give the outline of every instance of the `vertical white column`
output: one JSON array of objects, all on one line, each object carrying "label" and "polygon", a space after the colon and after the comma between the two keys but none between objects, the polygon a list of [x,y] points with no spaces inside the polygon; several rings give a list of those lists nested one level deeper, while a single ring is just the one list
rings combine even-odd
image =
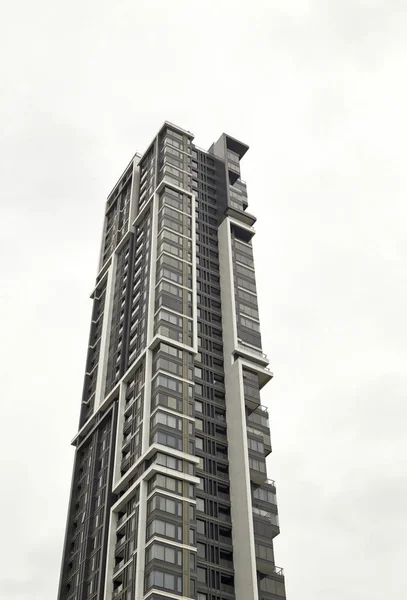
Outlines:
[{"label": "vertical white column", "polygon": [[130,199],[129,220],[129,230],[131,227],[133,222],[137,215],[138,210],[139,196],[140,170],[139,164],[140,156],[135,154],[133,161],[133,171],[132,178]]},{"label": "vertical white column", "polygon": [[193,347],[195,352],[198,353],[198,332],[197,309],[197,280],[196,257],[196,221],[195,214],[196,198],[193,193],[191,196],[191,219],[192,225],[191,230],[192,240],[192,292],[193,304],[192,308],[193,324]]},{"label": "vertical white column", "polygon": [[94,412],[97,410],[104,399],[106,383],[106,378],[108,359],[111,327],[113,306],[115,281],[116,277],[117,254],[113,253],[112,257],[112,261],[108,270],[108,277],[106,287],[106,296],[104,309],[99,358],[95,395],[94,408]]},{"label": "vertical white column", "polygon": [[142,454],[149,448],[149,422],[151,411],[151,389],[152,367],[152,353],[150,346],[154,336],[155,291],[156,281],[157,243],[159,195],[155,193],[152,201],[151,238],[151,242],[150,246],[151,250],[149,276],[149,296],[148,301],[146,346],[145,365],[145,381],[144,396],[143,419]]},{"label": "vertical white column", "polygon": [[240,360],[233,361],[233,352],[237,342],[236,321],[230,225],[229,219],[225,218],[218,231],[223,335],[225,386],[230,488],[233,551],[235,576],[235,597],[243,600],[258,600],[258,593],[252,510],[250,478],[247,439],[245,405],[242,368]]},{"label": "vertical white column", "polygon": [[[154,336],[155,289],[156,275],[157,243],[159,196],[156,192],[151,202],[152,202],[151,237],[151,242],[150,246],[151,250],[149,276],[149,293],[147,319],[147,328],[145,362],[145,381],[144,390],[143,413],[142,443],[141,454],[143,454],[149,449],[150,429],[151,401],[152,357],[153,353],[150,346]],[[147,514],[147,483],[144,479],[140,484],[140,493],[138,527],[137,560],[135,587],[135,600],[142,600],[144,593],[145,551],[146,524]]]},{"label": "vertical white column", "polygon": [[147,488],[148,484],[146,480],[143,479],[140,483],[139,487],[140,499],[139,506],[138,521],[137,544],[137,557],[135,587],[135,600],[142,600],[144,595],[145,560],[146,520],[147,522]]}]

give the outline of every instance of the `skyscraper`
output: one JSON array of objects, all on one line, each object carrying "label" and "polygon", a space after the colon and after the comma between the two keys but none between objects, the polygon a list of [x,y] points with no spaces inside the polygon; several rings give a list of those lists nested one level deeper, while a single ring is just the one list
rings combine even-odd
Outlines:
[{"label": "skyscraper", "polygon": [[267,478],[265,458],[271,451],[268,411],[260,402],[260,389],[273,378],[262,350],[252,247],[255,217],[248,212],[246,185],[240,177],[240,161],[249,147],[225,133],[206,152],[193,144],[193,134],[166,121],[144,154],[134,156],[107,199],[99,268],[93,295],[93,310],[79,427],[73,442],[76,448],[58,600],[156,600],[175,599],[218,600],[281,600],[285,597],[284,576],[274,561],[273,539],[279,532],[275,483]]}]

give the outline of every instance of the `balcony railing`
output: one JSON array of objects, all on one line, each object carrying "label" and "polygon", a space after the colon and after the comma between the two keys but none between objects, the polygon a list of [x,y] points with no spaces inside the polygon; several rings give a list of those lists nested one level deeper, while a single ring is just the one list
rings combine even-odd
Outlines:
[{"label": "balcony railing", "polygon": [[269,485],[275,487],[275,481],[270,479],[267,479],[264,483],[264,485]]},{"label": "balcony railing", "polygon": [[126,514],[124,515],[118,519],[117,523],[117,527],[118,527],[126,520],[128,515]]},{"label": "balcony railing", "polygon": [[227,501],[230,501],[230,495],[226,493],[217,491],[219,492],[217,494],[218,497]]},{"label": "balcony railing", "polygon": [[252,507],[253,515],[261,517],[266,519],[273,525],[277,527],[279,527],[278,514],[270,512],[259,508],[254,506]]},{"label": "balcony railing", "polygon": [[119,562],[119,563],[114,566],[114,568],[113,572],[115,573],[121,569],[125,563],[124,559]]},{"label": "balcony railing", "polygon": [[226,522],[230,523],[231,521],[231,516],[228,514],[221,512],[218,513],[218,518],[223,521]]},{"label": "balcony railing", "polygon": [[219,534],[219,542],[227,544],[232,544],[232,537],[230,536],[226,536]]},{"label": "balcony railing", "polygon": [[238,347],[242,350],[258,358],[261,358],[268,362],[268,356],[264,353],[263,353],[261,349],[257,349],[244,343],[243,341],[239,340],[238,341]]}]

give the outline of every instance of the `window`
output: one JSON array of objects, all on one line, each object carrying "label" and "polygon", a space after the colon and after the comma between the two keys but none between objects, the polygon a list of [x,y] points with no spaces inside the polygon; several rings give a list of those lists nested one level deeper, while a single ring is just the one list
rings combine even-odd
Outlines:
[{"label": "window", "polygon": [[165,310],[160,310],[157,315],[157,321],[161,321],[162,320],[167,322],[178,327],[182,327],[182,317],[177,316],[175,313],[171,313]]},{"label": "window", "polygon": [[175,591],[181,594],[182,588],[182,577],[174,574],[168,573],[158,570],[154,569],[148,573],[145,579],[145,585],[146,591],[153,587],[162,588],[171,591]]},{"label": "window", "polygon": [[285,587],[283,582],[279,582],[267,577],[260,580],[260,590],[279,596],[285,597]]},{"label": "window", "polygon": [[205,502],[203,499],[199,498],[197,498],[196,501],[196,508],[198,511],[205,512]]},{"label": "window", "polygon": [[161,386],[177,392],[182,394],[182,382],[179,381],[170,377],[165,376],[160,374],[154,380],[154,388]]},{"label": "window", "polygon": [[258,319],[259,317],[259,313],[257,309],[257,308],[247,306],[247,305],[241,303],[239,304],[240,310],[240,312],[253,318]]},{"label": "window", "polygon": [[156,408],[157,405],[165,406],[173,410],[180,412],[183,410],[182,405],[182,399],[171,396],[167,394],[162,393],[158,393],[153,399],[153,408]]},{"label": "window", "polygon": [[276,496],[272,491],[261,488],[258,488],[253,491],[253,498],[266,502],[273,503],[271,504],[276,504]]},{"label": "window", "polygon": [[155,462],[160,465],[164,466],[171,469],[177,470],[182,472],[182,464],[183,466],[182,460],[177,459],[174,457],[166,454],[158,453],[157,453]]},{"label": "window", "polygon": [[170,414],[159,411],[155,413],[151,420],[152,427],[158,424],[161,424],[174,429],[182,430],[182,420]]},{"label": "window", "polygon": [[264,454],[264,445],[262,441],[259,441],[252,438],[248,437],[248,447],[249,449],[259,453]]},{"label": "window", "polygon": [[148,506],[148,514],[155,510],[159,510],[171,514],[182,516],[182,503],[176,500],[158,495],[156,495],[149,501]]},{"label": "window", "polygon": [[203,403],[200,401],[195,400],[195,411],[201,413],[203,413]]},{"label": "window", "polygon": [[264,461],[258,460],[251,457],[249,457],[249,468],[264,473],[266,473],[266,465]]},{"label": "window", "polygon": [[262,545],[257,543],[256,545],[255,543],[255,548],[256,556],[261,559],[267,561],[274,562],[274,556],[273,549],[270,547]]},{"label": "window", "polygon": [[159,357],[155,362],[155,371],[161,370],[168,371],[175,375],[182,376],[182,365],[171,360],[161,357]]},{"label": "window", "polygon": [[155,559],[170,563],[176,565],[180,566],[182,563],[182,551],[177,549],[174,547],[166,546],[154,543],[146,550],[146,564],[152,560]]},{"label": "window", "polygon": [[182,451],[183,447],[182,439],[173,435],[163,432],[159,431],[154,434],[153,438],[153,442],[172,448],[177,449]]},{"label": "window", "polygon": [[197,569],[197,575],[198,581],[202,583],[206,583],[206,569],[199,567]]},{"label": "window", "polygon": [[149,492],[156,488],[162,488],[182,495],[182,481],[166,476],[160,474],[156,474],[149,482]]},{"label": "window", "polygon": [[201,534],[205,535],[205,522],[199,519],[198,518],[196,522],[197,524],[197,531],[200,535]]},{"label": "window", "polygon": [[202,450],[203,450],[203,439],[199,437],[196,437],[195,440],[195,444],[197,449]]},{"label": "window", "polygon": [[206,559],[206,545],[202,543],[198,542],[197,543],[197,553],[198,557]]},{"label": "window", "polygon": [[[172,356],[179,359],[182,359],[182,350],[180,350],[174,347],[164,343],[160,343],[158,348],[157,351],[163,352]],[[181,292],[181,298],[182,296],[182,289],[175,286],[171,286],[170,284],[166,284],[166,282],[162,282],[162,283],[178,290]]]},{"label": "window", "polygon": [[147,530],[147,534],[146,539],[148,539],[155,535],[166,537],[180,541],[182,538],[182,530],[181,526],[178,526],[172,523],[156,519],[148,525]]},{"label": "window", "polygon": [[[161,281],[157,287],[157,293],[164,292],[182,299],[183,293],[183,289],[166,281]],[[166,352],[175,356],[172,351],[173,350],[169,351],[174,347],[168,346],[165,344],[160,344],[160,350]],[[181,352],[180,350],[176,352]],[[166,347],[167,349],[162,348]]]},{"label": "window", "polygon": [[260,332],[260,327],[259,323],[248,318],[241,316],[240,321],[242,326],[257,332]]}]

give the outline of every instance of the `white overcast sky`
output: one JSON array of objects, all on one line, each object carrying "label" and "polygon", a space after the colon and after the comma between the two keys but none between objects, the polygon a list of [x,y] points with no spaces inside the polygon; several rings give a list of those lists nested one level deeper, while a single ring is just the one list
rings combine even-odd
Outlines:
[{"label": "white overcast sky", "polygon": [[91,309],[90,294],[96,273],[105,198],[135,151],[143,151],[165,119],[194,132],[197,145],[206,148],[224,131],[251,145],[242,163],[242,177],[248,181],[249,209],[258,217],[255,250],[264,347],[276,377],[263,394],[263,403],[270,407],[273,453],[269,461],[269,476],[277,481],[281,532],[275,543],[276,563],[285,568],[288,600],[377,600],[406,598],[405,565],[407,556],[406,325],[407,288],[406,283],[406,114],[407,4],[405,0],[172,0],[3,1],[0,20],[1,206],[1,389],[0,600],[56,600],[73,456],[70,440],[77,428]]}]

